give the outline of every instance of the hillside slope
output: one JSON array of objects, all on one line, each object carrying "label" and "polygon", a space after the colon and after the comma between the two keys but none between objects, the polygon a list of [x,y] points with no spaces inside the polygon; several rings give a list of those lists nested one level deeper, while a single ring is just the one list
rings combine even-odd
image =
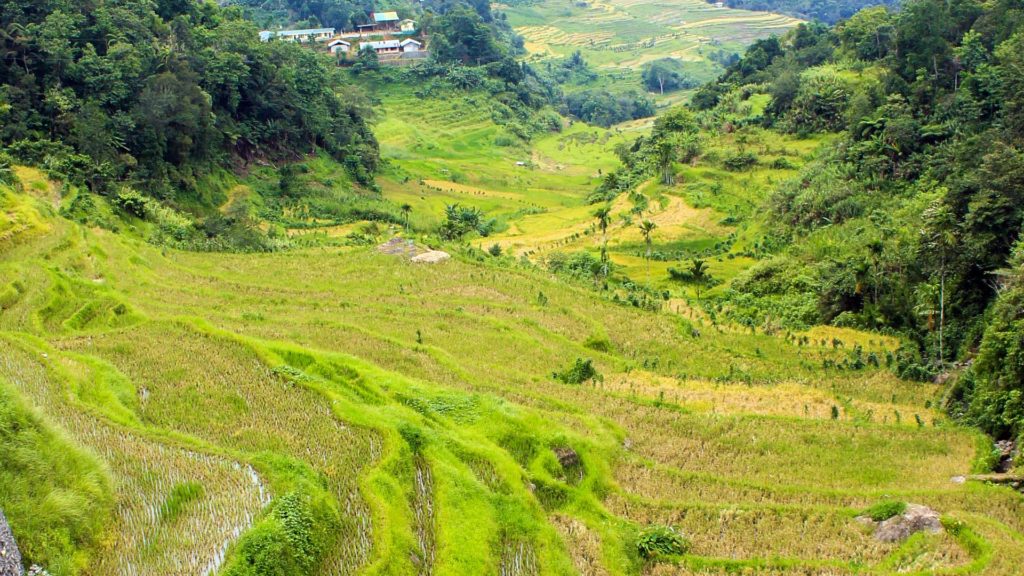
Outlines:
[{"label": "hillside slope", "polygon": [[[776,338],[616,305],[530,267],[498,265],[461,256],[438,266],[422,266],[366,248],[323,248],[264,255],[197,254],[164,249],[60,219],[39,182],[22,181],[21,192],[3,187],[6,221],[0,263],[6,289],[0,320],[0,383],[79,449],[102,461],[100,489],[116,504],[92,513],[104,526],[100,540],[77,539],[64,549],[10,517],[29,562],[43,562],[60,574],[192,573],[214,569],[226,574],[559,574],[716,573],[746,568],[760,573],[957,572],[1012,575],[1023,558],[1024,502],[1011,490],[949,480],[970,471],[979,437],[949,424],[932,408],[939,387],[901,382],[882,369],[821,369],[824,359],[839,363],[857,353],[882,353],[894,344],[881,337],[834,329]],[[926,504],[943,513],[950,531],[897,544],[878,543],[853,517],[883,498]],[[636,551],[639,531],[662,523],[679,527],[690,549],[666,563],[645,562]],[[551,375],[587,357],[602,378],[569,385]],[[81,505],[81,488],[69,486],[61,503],[71,514]],[[4,492],[0,507],[15,510],[31,494]],[[23,477],[43,473],[33,468],[12,472]]]}]

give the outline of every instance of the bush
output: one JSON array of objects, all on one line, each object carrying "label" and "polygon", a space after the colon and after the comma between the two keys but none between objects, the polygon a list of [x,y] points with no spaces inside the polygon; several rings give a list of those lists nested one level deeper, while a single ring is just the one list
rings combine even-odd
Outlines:
[{"label": "bush", "polygon": [[578,279],[596,280],[604,274],[607,266],[607,273],[611,274],[612,266],[610,262],[602,263],[599,258],[588,252],[583,250],[573,253],[556,252],[547,256],[546,261],[547,268],[552,272]]},{"label": "bush", "polygon": [[589,349],[601,352],[609,353],[613,351],[613,345],[607,336],[599,334],[594,334],[587,337],[583,342],[583,346]]},{"label": "bush", "polygon": [[796,168],[796,166],[785,157],[779,157],[773,161],[769,166],[773,169],[785,169],[787,170]]},{"label": "bush", "polygon": [[457,203],[445,206],[445,222],[440,226],[438,233],[441,239],[449,241],[458,241],[471,232],[475,232],[484,237],[488,236],[497,227],[497,221],[493,219],[485,219],[483,212],[476,207],[464,207]]},{"label": "bush", "polygon": [[567,384],[581,384],[588,381],[601,381],[603,378],[594,367],[591,359],[587,359],[577,358],[573,364],[561,372],[553,372],[553,378]]},{"label": "bush", "polygon": [[230,576],[256,576],[284,574],[294,575],[313,574],[325,553],[334,543],[335,534],[339,528],[339,518],[323,488],[306,485],[275,500],[271,512],[244,534],[237,543],[234,552],[221,573]]},{"label": "bush", "polygon": [[723,165],[726,170],[737,172],[746,170],[757,164],[757,156],[751,152],[740,152],[726,157],[723,161]]},{"label": "bush", "polygon": [[114,199],[114,203],[123,210],[131,215],[141,219],[145,219],[147,215],[147,205],[151,200],[140,193],[130,188],[123,188]]},{"label": "bush", "polygon": [[0,152],[0,184],[13,184],[16,179],[12,169],[13,159],[5,152]]},{"label": "bush", "polygon": [[650,560],[663,556],[682,555],[686,550],[686,545],[682,536],[674,527],[663,525],[654,525],[644,528],[640,533],[637,540],[637,550],[642,558]]},{"label": "bush", "polygon": [[901,514],[906,510],[907,503],[899,501],[882,501],[875,504],[866,510],[863,515],[870,517],[873,521],[880,522]]}]

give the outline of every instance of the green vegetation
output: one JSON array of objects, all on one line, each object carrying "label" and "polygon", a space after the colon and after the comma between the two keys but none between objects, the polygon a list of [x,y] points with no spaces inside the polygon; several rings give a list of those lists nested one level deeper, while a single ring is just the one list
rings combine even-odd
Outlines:
[{"label": "green vegetation", "polygon": [[905,502],[895,501],[882,501],[873,505],[864,511],[864,515],[877,522],[884,521],[901,514],[905,511],[907,506]]},{"label": "green vegetation", "polygon": [[222,10],[210,3],[175,2],[118,4],[101,1],[93,5],[57,0],[7,3],[0,17],[0,26],[9,31],[0,68],[5,85],[0,100],[4,115],[0,141],[16,159],[40,166],[72,183],[87,185],[92,192],[111,193],[126,185],[136,185],[152,196],[184,206],[209,205],[213,202],[201,180],[223,162],[249,163],[298,156],[318,147],[345,164],[355,179],[366,183],[377,166],[377,144],[358,105],[336,93],[337,71],[328,58],[286,43],[260,43],[256,26],[243,19],[237,10]]},{"label": "green vegetation", "polygon": [[0,465],[0,505],[13,529],[24,562],[49,566],[53,573],[73,574],[90,565],[93,558],[88,552],[102,542],[112,509],[111,484],[109,474],[95,456],[84,451],[49,425],[22,400],[10,386],[0,383]]},{"label": "green vegetation", "polygon": [[593,366],[593,360],[578,358],[572,364],[564,370],[553,374],[554,378],[566,384],[581,384],[587,382],[597,383],[603,379]]},{"label": "green vegetation", "polygon": [[566,99],[566,109],[572,115],[589,123],[607,128],[614,124],[651,116],[655,113],[652,101],[634,92],[628,92],[617,96],[602,90],[585,90],[570,94]]},{"label": "green vegetation", "polygon": [[874,6],[884,6],[890,8],[898,8],[900,2],[896,0],[826,0],[726,0],[725,4],[732,8],[748,10],[777,12],[792,15],[803,19],[834,24],[842,20],[847,20],[863,9],[869,9]]},{"label": "green vegetation", "polygon": [[[833,28],[694,3],[554,4],[547,2],[394,4],[403,16],[416,16],[436,43],[435,58],[404,68],[375,62],[340,67],[307,46],[255,42],[243,13],[269,24],[355,24],[376,7],[331,0],[227,7],[170,2],[73,7],[68,69],[79,67],[90,41],[100,58],[160,53],[167,65],[139,59],[137,100],[152,76],[175,75],[177,83],[156,91],[173,106],[198,106],[218,131],[231,120],[259,129],[252,109],[225,116],[207,80],[224,72],[217,57],[265,66],[233,87],[285,85],[304,107],[263,128],[300,135],[338,103],[380,148],[372,163],[313,137],[270,143],[250,156],[223,130],[196,157],[195,122],[169,123],[161,162],[131,163],[155,152],[129,137],[110,159],[124,171],[105,183],[76,175],[86,142],[46,107],[64,87],[84,101],[101,95],[53,66],[35,6],[15,5],[0,41],[19,83],[4,83],[1,114],[18,113],[0,170],[0,502],[25,555],[54,574],[406,575],[455,574],[1017,574],[1024,560],[1024,501],[1011,485],[981,482],[968,474],[1012,466],[993,439],[1019,438],[1022,429],[1020,184],[1019,11],[1014,5],[914,0],[898,15],[872,8]],[[908,501],[940,512],[944,531],[883,543],[859,517],[890,518]],[[121,21],[144,40],[123,47],[103,23]],[[695,92],[670,90],[671,81],[706,78],[721,68],[719,79]],[[127,108],[99,105],[117,119],[141,119],[135,101]],[[452,257],[429,265],[413,255],[441,249]],[[536,27],[548,27],[550,52],[540,54]],[[523,55],[510,22],[528,37]]]},{"label": "green vegetation", "polygon": [[698,83],[686,75],[682,61],[672,58],[665,58],[646,63],[643,68],[642,77],[645,88],[650,91],[664,94],[666,90],[671,91],[696,87]]},{"label": "green vegetation", "polygon": [[[641,1],[617,2],[566,2],[545,0],[511,3],[505,10],[508,22],[523,39],[527,62],[541,68],[580,54],[596,77],[578,77],[564,87],[568,93],[582,89],[610,91],[614,93],[647,91],[641,73],[651,63],[668,59],[678,63],[678,73],[695,82],[704,82],[712,79],[753,40],[781,33],[799,23],[796,19],[777,14],[720,8],[700,0],[686,0],[663,3]],[[680,101],[685,92],[660,94],[658,89],[657,101],[666,104]]]},{"label": "green vegetation", "polygon": [[683,537],[671,526],[656,525],[644,528],[640,533],[637,539],[637,550],[644,559],[653,559],[665,556],[682,555],[685,551],[685,543]]}]

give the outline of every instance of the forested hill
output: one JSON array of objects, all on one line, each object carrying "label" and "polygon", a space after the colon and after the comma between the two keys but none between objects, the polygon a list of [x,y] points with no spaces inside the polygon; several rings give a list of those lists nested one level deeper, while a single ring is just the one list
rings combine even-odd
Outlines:
[{"label": "forested hill", "polygon": [[731,8],[782,13],[813,21],[817,21],[832,24],[852,16],[861,9],[874,6],[883,6],[894,8],[900,4],[899,0],[726,0],[725,4]]},{"label": "forested hill", "polygon": [[244,19],[241,9],[219,9],[215,4],[184,1],[130,2],[51,0],[11,0],[0,4],[0,50],[0,78],[4,78],[0,96],[0,143],[20,162],[44,166],[100,193],[127,182],[163,199],[198,195],[196,181],[219,164],[291,158],[318,148],[344,162],[356,180],[368,182],[378,160],[377,143],[355,98],[338,98],[339,72],[324,56],[288,43],[260,43],[256,25]]},{"label": "forested hill", "polygon": [[[791,326],[821,323],[893,332],[909,338],[896,366],[902,376],[924,379],[947,373],[955,361],[971,362],[948,397],[948,408],[998,437],[1018,436],[1024,429],[1024,249],[1020,238],[1024,212],[1024,9],[1019,1],[912,0],[896,14],[881,8],[870,8],[835,26],[804,25],[785,36],[756,42],[718,80],[699,89],[692,101],[710,130],[733,131],[750,124],[794,134],[835,134],[797,178],[778,187],[765,206],[766,249],[773,254],[732,283],[730,311],[737,320],[753,325],[781,324]],[[744,101],[767,101],[763,114],[741,118],[736,112]],[[653,135],[670,143],[683,134],[668,132]],[[644,145],[635,154],[659,148]]]}]

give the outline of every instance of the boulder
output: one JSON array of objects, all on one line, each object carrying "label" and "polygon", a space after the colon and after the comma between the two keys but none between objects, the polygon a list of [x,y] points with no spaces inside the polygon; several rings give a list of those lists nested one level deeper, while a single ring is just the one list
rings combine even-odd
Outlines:
[{"label": "boulder", "polygon": [[999,460],[996,466],[996,472],[1007,472],[1012,469],[1014,460],[1017,453],[1017,447],[1015,442],[1011,440],[1003,440],[995,443],[995,449],[998,454]]},{"label": "boulder", "polygon": [[442,262],[451,258],[447,252],[436,250],[432,250],[413,257],[410,260],[415,263],[422,263],[433,264]]},{"label": "boulder", "polygon": [[10,528],[2,511],[0,511],[0,576],[22,576],[23,570],[21,562],[21,557]]},{"label": "boulder", "polygon": [[901,514],[877,523],[874,534],[876,539],[883,542],[901,542],[910,536],[918,532],[938,533],[943,530],[939,514],[935,511],[925,506],[914,504],[907,504],[906,510]]}]

